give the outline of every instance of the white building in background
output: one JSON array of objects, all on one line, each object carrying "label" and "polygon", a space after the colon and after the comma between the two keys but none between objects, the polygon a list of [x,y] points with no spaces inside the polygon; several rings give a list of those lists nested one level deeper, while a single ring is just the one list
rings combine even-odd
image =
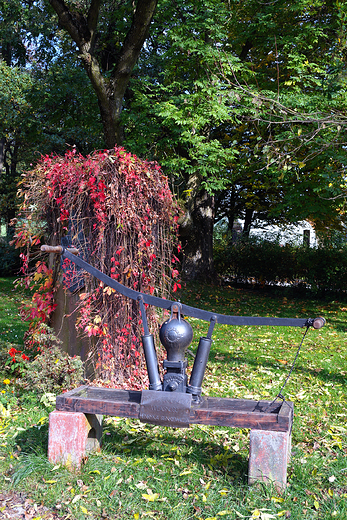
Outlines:
[{"label": "white building in background", "polygon": [[[280,225],[265,225],[260,221],[255,221],[252,225],[250,232],[250,237],[257,237],[271,241],[278,241],[280,245],[293,244],[297,245],[306,244],[311,247],[315,247],[318,245],[315,231],[312,225],[306,221],[302,221],[295,224],[279,226]],[[240,233],[243,228],[244,220],[237,220],[234,227],[236,234]]]}]

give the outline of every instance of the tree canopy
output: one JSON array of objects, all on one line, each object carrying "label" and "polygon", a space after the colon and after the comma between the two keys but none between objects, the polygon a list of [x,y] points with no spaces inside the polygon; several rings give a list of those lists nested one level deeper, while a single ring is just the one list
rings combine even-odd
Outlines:
[{"label": "tree canopy", "polygon": [[11,159],[17,172],[18,158],[32,162],[36,152],[62,151],[73,144],[84,154],[103,146],[110,148],[121,141],[131,152],[160,162],[184,208],[181,231],[185,255],[184,268],[189,276],[213,275],[212,250],[213,226],[217,219],[228,218],[230,228],[237,217],[244,217],[246,233],[256,217],[271,222],[291,222],[308,218],[318,229],[343,227],[346,217],[346,175],[345,171],[346,107],[347,7],[342,3],[324,0],[263,3],[253,0],[174,0],[139,0],[135,4],[129,0],[65,0],[12,1],[0,0],[1,82],[13,82],[2,91],[1,116],[1,164]]}]

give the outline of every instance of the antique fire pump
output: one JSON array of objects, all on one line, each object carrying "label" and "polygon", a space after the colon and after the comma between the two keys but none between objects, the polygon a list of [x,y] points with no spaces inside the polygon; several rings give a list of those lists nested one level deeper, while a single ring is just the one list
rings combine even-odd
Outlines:
[{"label": "antique fire pump", "polygon": [[[58,253],[125,296],[138,301],[144,329],[142,340],[149,380],[149,389],[140,391],[141,399],[138,416],[141,421],[155,424],[178,427],[188,427],[191,422],[203,422],[210,421],[213,414],[208,407],[212,405],[207,404],[207,412],[204,411],[202,392],[202,383],[211,347],[213,330],[216,323],[232,325],[258,325],[306,327],[306,332],[311,327],[318,330],[325,325],[325,318],[319,317],[313,319],[234,316],[218,314],[139,292],[124,286],[95,268],[76,255],[77,250],[60,246],[42,246],[41,251]],[[170,311],[170,318],[161,325],[159,337],[167,352],[167,359],[163,360],[164,375],[161,381],[153,335],[149,331],[144,304],[156,306]],[[240,407],[245,409],[254,406],[247,411],[249,418],[247,422],[241,408],[239,411],[243,427],[253,424],[260,425],[262,420],[269,427],[266,412],[279,414],[280,407],[274,408],[273,403],[279,398],[286,401],[281,393],[283,387],[273,402],[265,401],[254,405],[246,400],[240,400]],[[186,351],[193,338],[193,331],[191,326],[182,316],[185,315],[210,322],[206,336],[200,338],[189,382],[186,373],[187,366]],[[217,404],[222,408],[214,410],[221,416],[213,420],[213,424],[222,424],[223,414],[230,413],[230,426],[236,418],[235,405],[238,400],[220,399],[218,403],[214,403],[214,398],[206,398],[216,408]],[[263,412],[263,419],[258,416]],[[291,410],[288,417],[293,415]]]}]

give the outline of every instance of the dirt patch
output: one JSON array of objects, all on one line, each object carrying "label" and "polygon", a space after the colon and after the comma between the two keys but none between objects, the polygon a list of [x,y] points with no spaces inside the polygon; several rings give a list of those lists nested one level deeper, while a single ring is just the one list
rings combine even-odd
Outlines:
[{"label": "dirt patch", "polygon": [[41,504],[35,503],[33,499],[27,497],[24,493],[4,492],[0,492],[0,520],[31,520],[36,519],[55,520],[59,519],[62,520],[66,517],[60,517],[55,513],[51,511],[46,507]]}]

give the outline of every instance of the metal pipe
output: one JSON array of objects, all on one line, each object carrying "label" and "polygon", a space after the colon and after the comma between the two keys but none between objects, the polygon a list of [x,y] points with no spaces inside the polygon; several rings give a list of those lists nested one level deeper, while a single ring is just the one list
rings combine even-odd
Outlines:
[{"label": "metal pipe", "polygon": [[155,348],[153,335],[150,334],[142,336],[142,343],[144,351],[146,363],[147,370],[149,379],[149,389],[158,391],[162,390],[162,383],[160,379],[157,356]]},{"label": "metal pipe", "polygon": [[187,392],[192,394],[198,398],[201,394],[201,387],[207,363],[212,342],[212,338],[200,337],[199,343],[193,366],[189,384],[187,387]]}]

